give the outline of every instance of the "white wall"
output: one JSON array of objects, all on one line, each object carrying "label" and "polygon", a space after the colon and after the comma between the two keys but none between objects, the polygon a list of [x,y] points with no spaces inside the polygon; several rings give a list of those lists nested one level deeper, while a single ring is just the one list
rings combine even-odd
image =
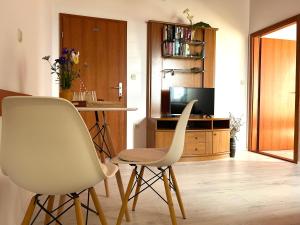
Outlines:
[{"label": "white wall", "polygon": [[[147,28],[146,21],[153,20],[188,23],[188,21],[182,16],[182,12],[185,8],[189,8],[194,16],[194,22],[202,21],[210,23],[214,27],[218,27],[217,38],[216,73],[216,105],[215,110],[217,116],[228,116],[228,112],[232,112],[238,116],[243,115],[245,122],[246,114],[246,100],[247,51],[247,39],[249,31],[249,0],[239,1],[241,0],[166,0],[112,0],[108,1],[102,0],[53,0],[53,20],[52,26],[53,32],[52,36],[53,40],[53,55],[57,55],[58,43],[58,13],[62,12],[66,13],[98,17],[124,20],[128,21],[128,36],[127,49],[128,65],[127,69],[128,83],[128,106],[138,107],[139,111],[128,113],[128,147],[136,146],[145,146],[146,140],[145,132],[146,100],[146,50]],[[246,130],[245,127],[241,131],[238,145],[241,149],[245,149],[246,143]],[[137,74],[137,80],[130,80],[130,74]],[[54,88],[52,93],[57,94],[57,88]]]},{"label": "white wall", "polygon": [[[181,13],[185,8],[189,8],[194,16],[194,22],[203,21],[219,28],[217,35],[216,76],[216,116],[228,116],[228,112],[232,112],[236,115],[243,115],[246,119],[246,85],[247,61],[247,41],[249,22],[249,0],[184,0],[94,0],[29,0],[23,1],[19,0],[1,1],[0,14],[0,88],[36,95],[57,95],[57,87],[51,79],[48,66],[40,57],[50,54],[54,57],[58,55],[58,12],[124,20],[128,21],[128,69],[127,73],[128,79],[128,106],[136,106],[140,110],[128,114],[128,147],[145,145],[146,85],[146,58],[147,20],[157,20],[175,22],[187,22]],[[239,146],[244,149],[246,145],[246,136],[245,127],[240,134]],[[23,40],[20,44],[17,40],[17,28],[23,31]],[[130,74],[137,74],[137,80],[130,80]]]},{"label": "white wall", "polygon": [[250,33],[252,33],[270,25],[274,24],[288,18],[298,14],[300,14],[300,1],[298,0],[251,0],[250,3]]},{"label": "white wall", "polygon": [[[40,59],[45,55],[50,54],[51,48],[51,1],[31,0],[22,1],[20,0],[10,0],[8,1],[1,1],[0,14],[0,29],[1,33],[0,38],[0,89],[3,89],[37,95],[50,95],[51,93],[49,67]],[[19,28],[22,32],[23,36],[23,41],[18,43],[17,36],[17,31]]]}]

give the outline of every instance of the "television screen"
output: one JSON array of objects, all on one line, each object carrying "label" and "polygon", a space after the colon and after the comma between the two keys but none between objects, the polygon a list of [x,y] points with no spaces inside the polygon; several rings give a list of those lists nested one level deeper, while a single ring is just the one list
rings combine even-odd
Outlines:
[{"label": "television screen", "polygon": [[196,88],[176,87],[170,87],[170,113],[174,115],[181,114],[184,108],[187,104],[189,102],[194,99],[198,100],[194,105],[191,113],[194,114],[201,115],[205,115],[209,116],[214,115],[214,88]]}]

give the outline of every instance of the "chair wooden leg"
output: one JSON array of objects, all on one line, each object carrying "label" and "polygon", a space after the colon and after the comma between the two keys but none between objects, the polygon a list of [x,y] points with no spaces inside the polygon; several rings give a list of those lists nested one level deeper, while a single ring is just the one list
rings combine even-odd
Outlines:
[{"label": "chair wooden leg", "polygon": [[74,199],[75,209],[76,215],[77,225],[82,225],[84,224],[83,219],[83,217],[81,207],[81,203],[79,197],[80,196],[76,196]]},{"label": "chair wooden leg", "polygon": [[[123,184],[120,172],[120,170],[118,170],[115,176],[116,176],[116,178],[117,182],[120,195],[121,199],[122,202],[125,197]],[[129,222],[130,220],[130,216],[129,216],[127,204],[126,203],[125,215],[126,221]]]},{"label": "chair wooden leg", "polygon": [[175,174],[172,167],[169,168],[171,177],[175,190],[176,195],[180,208],[183,218],[186,219],[186,216],[182,200],[178,184],[176,179]]},{"label": "chair wooden leg", "polygon": [[29,225],[34,211],[36,204],[36,196],[34,196],[32,197],[26,212],[21,225]]},{"label": "chair wooden leg", "polygon": [[89,190],[93,201],[94,203],[94,205],[98,214],[99,219],[102,225],[107,225],[107,222],[103,211],[98,198],[95,190],[94,187],[93,187],[89,188]]},{"label": "chair wooden leg", "polygon": [[[109,191],[108,180],[106,179],[104,179],[104,183],[106,195],[106,197],[109,197],[110,193],[109,195]],[[105,157],[103,152],[100,153],[101,162],[104,163],[105,163]]]},{"label": "chair wooden leg", "polygon": [[[53,206],[55,198],[55,197],[56,196],[52,195],[47,196],[49,197],[47,207],[47,211],[50,212],[53,210]],[[51,218],[51,217],[47,212],[45,215],[44,224],[46,225],[50,222]]]},{"label": "chair wooden leg", "polygon": [[172,223],[172,225],[177,225],[176,217],[174,208],[172,199],[171,194],[169,187],[169,183],[166,175],[164,171],[163,173],[163,178],[165,190],[168,204],[170,215]]},{"label": "chair wooden leg", "polygon": [[[63,212],[64,208],[65,207],[60,205],[63,205],[64,204],[66,199],[66,195],[60,195],[58,206],[61,206],[61,207],[57,209],[57,213],[56,216],[58,216]],[[56,225],[59,225],[58,221],[57,223],[56,221]]]},{"label": "chair wooden leg", "polygon": [[143,166],[142,165],[139,175],[137,185],[135,193],[135,195],[132,207],[132,211],[135,211],[136,206],[138,199],[138,194],[140,190],[143,176],[145,167]]},{"label": "chair wooden leg", "polygon": [[[107,123],[105,128],[106,130],[104,140],[105,138],[106,142],[108,145],[109,150],[112,156],[113,157],[117,155],[117,153],[114,147],[111,134],[110,128],[108,124]],[[120,170],[118,170],[118,171],[115,176],[116,176],[117,183],[121,198],[122,200],[124,197],[124,189],[120,172]],[[128,211],[127,205],[126,203],[125,216],[127,222],[131,221],[130,220],[130,217]]]},{"label": "chair wooden leg", "polygon": [[130,195],[131,190],[132,188],[136,173],[134,168],[131,175],[126,192],[124,198],[122,200],[122,206],[119,213],[116,225],[121,225],[122,220],[127,207],[128,199]]}]

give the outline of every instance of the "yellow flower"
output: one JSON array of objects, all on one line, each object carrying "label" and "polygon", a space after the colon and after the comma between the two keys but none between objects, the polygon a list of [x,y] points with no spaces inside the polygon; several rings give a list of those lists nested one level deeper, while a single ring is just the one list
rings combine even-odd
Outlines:
[{"label": "yellow flower", "polygon": [[73,50],[71,57],[71,58],[74,63],[74,64],[78,64],[79,62],[79,52],[75,53]]}]

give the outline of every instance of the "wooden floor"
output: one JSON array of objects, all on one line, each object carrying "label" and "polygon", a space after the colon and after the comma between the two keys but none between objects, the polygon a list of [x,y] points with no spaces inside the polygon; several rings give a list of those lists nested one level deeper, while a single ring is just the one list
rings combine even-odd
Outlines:
[{"label": "wooden floor", "polygon": [[[300,225],[300,166],[253,153],[246,153],[239,153],[237,158],[212,161],[189,163],[179,163],[174,168],[177,175],[177,179],[181,187],[183,200],[186,208],[187,218],[186,220],[181,219],[179,208],[173,192],[174,203],[179,225],[282,225]],[[135,212],[129,212],[133,220],[129,223],[124,221],[123,224],[134,225],[167,225],[171,224],[167,206],[163,201],[149,190],[141,195]],[[117,190],[117,185],[115,179],[110,179],[109,183],[112,189],[110,198],[104,197],[104,192],[103,183],[97,185],[97,191],[109,224],[114,225],[117,217],[121,202]],[[72,209],[72,212],[65,215],[63,221],[67,225],[76,225],[75,216]],[[122,165],[121,170],[124,180],[127,184],[130,173],[129,167]],[[90,214],[89,219],[89,224],[92,225],[98,224],[98,218],[94,215]],[[163,184],[155,185],[162,194]],[[85,194],[81,199],[87,199]]]}]

